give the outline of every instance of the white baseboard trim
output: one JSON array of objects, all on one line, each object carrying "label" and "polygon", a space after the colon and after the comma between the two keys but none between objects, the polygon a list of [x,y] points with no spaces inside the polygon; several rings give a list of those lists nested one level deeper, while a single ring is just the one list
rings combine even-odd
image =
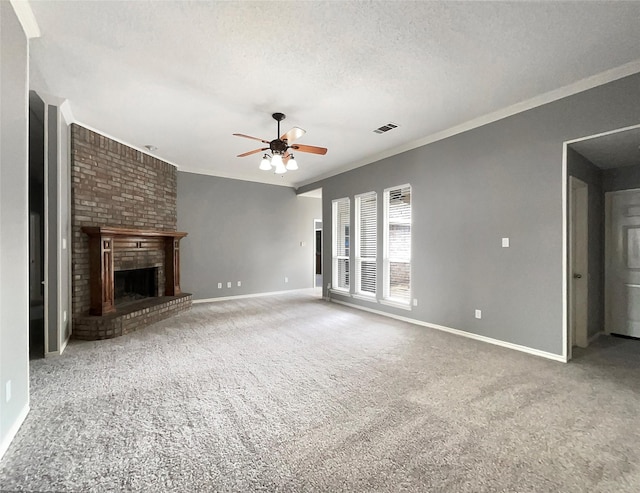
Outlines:
[{"label": "white baseboard trim", "polygon": [[22,410],[18,416],[15,422],[10,428],[6,436],[0,445],[0,460],[3,457],[27,416],[30,410],[29,404],[27,403]]},{"label": "white baseboard trim", "polygon": [[192,303],[194,304],[215,302],[248,298],[262,297],[267,296],[289,293],[296,292],[310,292],[314,290],[314,288],[301,288],[299,289],[295,289],[279,291],[268,292],[239,295],[230,296],[213,298],[193,300]]},{"label": "white baseboard trim", "polygon": [[560,362],[566,363],[567,359],[561,355],[548,352],[484,336],[440,325],[430,323],[369,308],[342,301],[331,299],[331,302],[366,311],[384,316],[406,322],[446,332],[472,339],[507,348],[548,359]]}]

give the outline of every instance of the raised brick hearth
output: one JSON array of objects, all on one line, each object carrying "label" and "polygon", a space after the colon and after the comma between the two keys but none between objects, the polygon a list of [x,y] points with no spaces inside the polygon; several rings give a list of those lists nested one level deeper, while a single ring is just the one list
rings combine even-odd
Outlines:
[{"label": "raised brick hearth", "polygon": [[[189,308],[191,304],[191,295],[181,293],[179,285],[179,240],[187,234],[176,232],[177,171],[174,166],[76,124],[71,126],[72,154],[72,221],[73,337],[81,339],[101,339],[119,336]],[[109,297],[113,295],[114,272],[139,268],[157,268],[157,296],[118,308]],[[95,231],[126,231],[138,231],[138,236],[117,234],[91,240],[96,243],[90,249],[90,239]],[[102,251],[98,265],[89,252],[95,249],[99,241]],[[96,308],[96,290],[100,290],[101,309]],[[105,239],[110,241],[110,251],[105,255]],[[107,258],[111,265],[104,264]]]},{"label": "raised brick hearth", "polygon": [[84,340],[97,340],[113,338],[138,330],[156,322],[190,309],[192,304],[192,294],[185,293],[181,295],[173,297],[166,296],[148,299],[129,305],[125,308],[103,316],[79,316],[75,318],[73,334],[74,338]]}]

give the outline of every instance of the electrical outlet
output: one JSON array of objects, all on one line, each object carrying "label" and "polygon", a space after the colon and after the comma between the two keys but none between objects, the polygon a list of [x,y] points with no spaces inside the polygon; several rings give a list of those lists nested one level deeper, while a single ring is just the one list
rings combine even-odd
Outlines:
[{"label": "electrical outlet", "polygon": [[11,393],[12,389],[11,384],[12,383],[9,379],[6,383],[5,394],[6,402],[8,402],[10,401],[12,396]]},{"label": "electrical outlet", "polygon": [[285,283],[288,283],[288,277],[285,277],[284,280]]},{"label": "electrical outlet", "polygon": [[477,319],[481,319],[482,317],[482,311],[478,309],[476,309],[475,312],[475,318]]},{"label": "electrical outlet", "polygon": [[232,284],[231,282],[227,282],[227,288],[231,288]]},{"label": "electrical outlet", "polygon": [[302,241],[301,240],[300,245],[301,247],[305,247],[306,246],[306,242]]},{"label": "electrical outlet", "polygon": [[222,283],[218,283],[218,289],[221,289],[222,287]]},{"label": "electrical outlet", "polygon": [[413,306],[418,306],[418,300],[414,298],[413,301]]},{"label": "electrical outlet", "polygon": [[241,287],[241,281],[237,281],[237,287]]},{"label": "electrical outlet", "polygon": [[507,248],[511,245],[510,244],[509,238],[502,238],[502,246],[503,248]]}]

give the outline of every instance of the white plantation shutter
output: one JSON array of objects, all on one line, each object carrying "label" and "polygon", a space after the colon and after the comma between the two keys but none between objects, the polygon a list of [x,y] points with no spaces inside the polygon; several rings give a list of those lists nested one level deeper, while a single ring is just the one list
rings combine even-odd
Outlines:
[{"label": "white plantation shutter", "polygon": [[356,280],[357,284],[356,289],[356,293],[375,296],[376,292],[376,288],[377,270],[376,266],[377,256],[377,197],[375,192],[371,192],[356,197]]},{"label": "white plantation shutter", "polygon": [[333,251],[332,255],[333,263],[332,275],[333,279],[332,281],[334,289],[349,290],[349,267],[350,245],[350,202],[348,198],[333,200],[332,206],[333,210],[332,212],[333,218],[332,222],[333,228]]},{"label": "white plantation shutter", "polygon": [[411,189],[410,184],[385,190],[385,232],[384,245],[385,255],[384,259],[385,271],[384,298],[406,304],[410,304],[411,290]]}]

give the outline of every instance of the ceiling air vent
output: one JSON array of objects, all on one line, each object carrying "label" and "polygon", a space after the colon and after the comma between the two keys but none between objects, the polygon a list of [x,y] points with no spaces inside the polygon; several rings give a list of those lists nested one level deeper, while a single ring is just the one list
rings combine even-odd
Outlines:
[{"label": "ceiling air vent", "polygon": [[399,126],[393,123],[389,123],[387,124],[382,126],[372,131],[375,133],[381,134],[389,131],[398,127]]}]

